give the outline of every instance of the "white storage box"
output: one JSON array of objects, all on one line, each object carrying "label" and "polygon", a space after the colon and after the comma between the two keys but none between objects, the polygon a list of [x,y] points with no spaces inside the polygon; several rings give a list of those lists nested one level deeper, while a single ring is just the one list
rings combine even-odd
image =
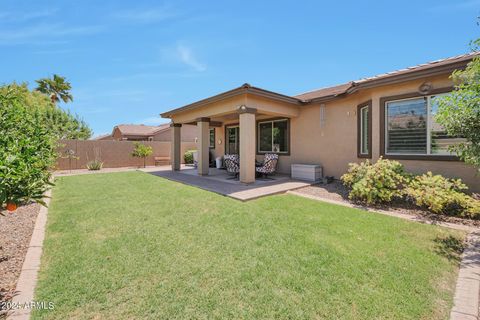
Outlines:
[{"label": "white storage box", "polygon": [[299,164],[292,164],[291,167],[291,176],[293,179],[306,180],[304,181],[318,182],[322,180],[323,176],[323,172],[322,167],[321,165]]}]

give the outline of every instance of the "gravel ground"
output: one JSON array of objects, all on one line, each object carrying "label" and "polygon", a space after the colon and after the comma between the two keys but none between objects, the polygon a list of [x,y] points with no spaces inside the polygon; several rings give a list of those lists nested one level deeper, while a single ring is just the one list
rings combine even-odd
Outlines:
[{"label": "gravel ground", "polygon": [[[14,293],[16,282],[19,276],[21,269],[30,241],[36,219],[40,206],[37,204],[29,204],[24,206],[19,207],[16,211],[11,214],[5,210],[0,212],[0,306],[4,301],[8,301]],[[0,307],[0,319],[2,318],[2,311]]]},{"label": "gravel ground", "polygon": [[[395,202],[388,206],[374,206],[370,207],[394,212],[419,216],[431,220],[449,222],[471,226],[480,227],[480,220],[473,220],[434,214],[426,210],[420,209],[413,204],[406,204],[402,202],[396,203]],[[318,184],[295,190],[297,192],[320,197],[332,200],[354,204],[358,204],[348,200],[348,189],[339,181],[336,180],[329,184]]]}]

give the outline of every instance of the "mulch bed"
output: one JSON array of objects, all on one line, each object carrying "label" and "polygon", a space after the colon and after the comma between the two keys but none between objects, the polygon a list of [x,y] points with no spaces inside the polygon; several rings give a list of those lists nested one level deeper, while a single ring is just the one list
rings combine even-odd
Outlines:
[{"label": "mulch bed", "polygon": [[1,308],[4,302],[9,301],[15,293],[16,282],[17,282],[32,235],[35,223],[41,205],[31,203],[24,206],[20,206],[15,212],[11,213],[0,209],[0,301],[0,319],[5,317],[5,311]]},{"label": "mulch bed", "polygon": [[[394,202],[389,205],[368,206],[372,209],[378,209],[391,211],[397,213],[408,214],[434,221],[448,222],[470,226],[480,227],[480,220],[474,220],[442,215],[435,214],[424,209],[419,208],[412,203],[398,202]],[[348,203],[362,207],[364,207],[364,205],[354,202],[348,199],[349,190],[340,181],[336,180],[328,184],[318,184],[295,190],[298,192],[331,200],[339,201]]]}]

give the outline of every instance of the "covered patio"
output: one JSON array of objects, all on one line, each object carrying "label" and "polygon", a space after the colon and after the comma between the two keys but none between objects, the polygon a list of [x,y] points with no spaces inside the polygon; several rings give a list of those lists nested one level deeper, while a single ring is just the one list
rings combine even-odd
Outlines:
[{"label": "covered patio", "polygon": [[239,181],[244,184],[251,184],[256,182],[256,160],[262,161],[265,154],[272,153],[278,154],[280,163],[282,156],[290,156],[290,120],[299,116],[299,106],[303,103],[298,99],[290,97],[244,84],[240,87],[200,101],[161,114],[162,117],[171,119],[173,128],[172,134],[171,162],[173,171],[179,171],[182,155],[180,150],[181,130],[182,125],[196,125],[198,130],[197,137],[197,172],[199,176],[207,176],[213,173],[209,170],[210,162],[210,153],[217,157],[227,154],[239,154]]},{"label": "covered patio", "polygon": [[245,184],[237,180],[229,179],[230,175],[224,170],[220,169],[210,168],[207,175],[199,175],[197,169],[187,166],[182,165],[180,170],[162,170],[150,172],[151,174],[174,181],[186,184],[223,195],[239,200],[244,201],[250,200],[274,194],[282,193],[311,185],[307,182],[291,179],[288,175],[276,174],[273,179],[257,179],[253,183]]}]

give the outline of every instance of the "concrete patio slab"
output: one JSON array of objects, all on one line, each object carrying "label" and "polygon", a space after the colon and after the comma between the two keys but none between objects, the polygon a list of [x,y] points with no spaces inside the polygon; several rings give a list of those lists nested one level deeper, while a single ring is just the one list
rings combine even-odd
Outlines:
[{"label": "concrete patio slab", "polygon": [[246,201],[274,194],[282,193],[304,187],[309,186],[309,182],[294,180],[285,175],[275,175],[272,180],[268,179],[257,179],[253,184],[244,184],[236,180],[229,179],[225,170],[211,169],[209,176],[201,176],[197,175],[196,170],[191,168],[185,168],[179,171],[161,170],[148,173],[174,181],[186,184],[233,198],[242,201]]}]

